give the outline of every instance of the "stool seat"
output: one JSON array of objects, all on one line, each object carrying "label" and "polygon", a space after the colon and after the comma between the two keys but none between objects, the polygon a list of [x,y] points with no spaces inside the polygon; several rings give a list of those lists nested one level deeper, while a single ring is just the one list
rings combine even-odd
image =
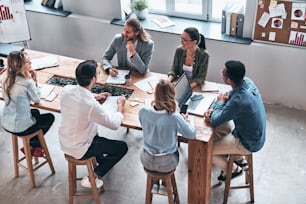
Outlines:
[{"label": "stool seat", "polygon": [[[33,189],[37,185],[35,184],[34,171],[35,171],[41,167],[46,164],[49,164],[52,174],[56,173],[55,172],[54,168],[48,149],[47,145],[45,141],[43,132],[41,129],[29,135],[23,136],[19,136],[12,134],[11,139],[12,137],[13,152],[14,166],[15,178],[19,177],[19,167],[24,168],[28,172]],[[32,157],[30,143],[30,139],[37,136],[39,140],[39,141],[44,152],[44,156],[42,157],[44,161],[40,162],[39,161],[38,157],[34,157],[35,162],[33,166],[32,159]],[[24,153],[25,155],[23,157],[19,158],[18,138],[22,140],[24,148]],[[26,159],[26,165],[25,165],[21,162]]]},{"label": "stool seat", "polygon": [[154,171],[151,171],[145,168],[144,169],[147,175],[147,180],[146,199],[146,204],[151,204],[152,202],[152,195],[151,191],[153,184],[153,180],[160,179],[164,180],[166,183],[167,190],[168,196],[168,203],[171,204],[175,204],[173,203],[179,204],[179,198],[175,177],[175,173],[174,175],[175,170],[172,171],[167,173],[163,173]]},{"label": "stool seat", "polygon": [[[224,199],[223,203],[226,204],[228,199],[229,191],[230,189],[234,189],[249,188],[250,192],[250,203],[254,203],[254,189],[253,170],[253,157],[252,153],[250,154],[245,155],[233,154],[229,155],[229,159],[227,167],[227,171],[226,175],[225,186]],[[231,186],[232,169],[234,161],[235,158],[239,156],[244,156],[246,159],[248,163],[248,168],[244,169],[245,175],[245,185],[235,186]]]},{"label": "stool seat", "polygon": [[[73,204],[73,201],[74,197],[91,197],[95,200],[96,204],[100,204],[99,192],[103,192],[104,191],[103,186],[101,188],[97,188],[96,186],[94,169],[97,165],[96,159],[95,157],[91,157],[87,159],[81,160],[82,159],[77,159],[67,154],[64,154],[65,158],[68,162],[68,178],[69,198],[69,204]],[[84,165],[87,167],[89,180],[91,184],[91,193],[87,193],[81,192],[77,190],[77,180],[81,180],[83,178],[78,178],[77,175],[77,166],[81,166],[79,165]]]}]

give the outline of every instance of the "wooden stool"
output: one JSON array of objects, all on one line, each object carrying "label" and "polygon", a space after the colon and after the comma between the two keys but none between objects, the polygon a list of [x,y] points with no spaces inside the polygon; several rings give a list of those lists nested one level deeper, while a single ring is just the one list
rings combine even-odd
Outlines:
[{"label": "wooden stool", "polygon": [[[17,136],[13,134],[12,135],[13,154],[14,164],[15,178],[19,177],[19,167],[21,167],[27,170],[30,178],[31,183],[33,188],[37,185],[35,185],[34,171],[35,171],[44,165],[48,163],[52,173],[53,175],[55,172],[54,167],[48,150],[47,145],[45,141],[43,132],[42,130],[38,130],[32,134],[24,136]],[[43,162],[39,162],[38,158],[34,156],[35,162],[33,167],[32,159],[30,143],[30,139],[34,137],[38,136],[39,141],[44,152],[44,156],[42,157],[44,160]],[[24,148],[24,153],[25,155],[21,158],[19,158],[18,138],[22,139],[23,144]],[[26,166],[20,162],[24,160],[25,159],[27,164]]]},{"label": "wooden stool", "polygon": [[184,143],[188,143],[188,139],[181,136],[178,136],[178,147],[180,147],[180,143],[183,142]]},{"label": "wooden stool", "polygon": [[[227,202],[228,197],[229,193],[229,189],[233,189],[248,188],[250,189],[250,202],[253,203],[254,203],[254,190],[253,171],[253,161],[252,152],[251,154],[245,155],[234,155],[236,154],[229,155],[229,159],[227,169],[225,185],[224,200],[224,202],[222,203],[226,204]],[[231,180],[233,163],[236,156],[245,156],[248,163],[248,168],[244,169],[245,173],[245,185],[239,186],[230,186]]]},{"label": "wooden stool", "polygon": [[171,204],[175,204],[173,203],[179,204],[179,198],[177,190],[176,182],[174,172],[175,170],[172,171],[167,173],[163,173],[147,170],[149,169],[144,168],[145,171],[147,175],[147,180],[146,199],[146,204],[151,204],[152,202],[152,195],[151,191],[153,184],[153,180],[160,179],[164,180],[166,183],[167,190],[168,194],[168,203]]},{"label": "wooden stool", "polygon": [[[73,201],[74,197],[93,197],[93,198],[96,202],[96,204],[100,204],[99,192],[104,190],[103,189],[103,185],[101,188],[97,188],[96,185],[95,178],[94,169],[97,165],[96,159],[95,157],[91,157],[87,159],[83,160],[80,160],[66,154],[65,153],[65,158],[68,162],[68,175],[69,179],[68,183],[69,187],[69,204],[73,204]],[[89,180],[91,184],[91,193],[87,193],[87,194],[79,192],[77,192],[77,180],[81,180],[83,178],[77,178],[77,165],[86,165],[88,170]]]}]

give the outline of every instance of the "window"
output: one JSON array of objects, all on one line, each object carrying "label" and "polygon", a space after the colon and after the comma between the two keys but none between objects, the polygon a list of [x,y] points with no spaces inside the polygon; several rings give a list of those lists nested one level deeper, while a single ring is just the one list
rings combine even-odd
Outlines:
[{"label": "window", "polygon": [[149,0],[149,4],[150,4],[149,8],[151,13],[155,13],[167,15],[201,20],[221,22],[222,10],[226,8],[244,13],[245,8],[246,0]]}]

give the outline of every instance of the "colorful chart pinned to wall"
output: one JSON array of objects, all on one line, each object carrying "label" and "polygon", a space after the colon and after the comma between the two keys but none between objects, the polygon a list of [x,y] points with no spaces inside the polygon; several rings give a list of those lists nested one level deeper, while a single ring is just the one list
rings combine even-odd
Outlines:
[{"label": "colorful chart pinned to wall", "polygon": [[258,5],[253,37],[254,41],[258,41],[281,44],[297,46],[306,48],[306,2],[300,1],[291,1],[287,0],[283,1],[269,0],[259,0]]}]

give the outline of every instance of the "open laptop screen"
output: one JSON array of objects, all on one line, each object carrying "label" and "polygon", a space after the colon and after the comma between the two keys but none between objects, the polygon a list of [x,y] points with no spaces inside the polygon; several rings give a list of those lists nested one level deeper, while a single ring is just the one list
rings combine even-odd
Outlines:
[{"label": "open laptop screen", "polygon": [[186,103],[189,98],[192,94],[192,90],[188,79],[185,73],[183,73],[181,77],[180,77],[175,85],[175,98],[180,108],[184,103]]}]

